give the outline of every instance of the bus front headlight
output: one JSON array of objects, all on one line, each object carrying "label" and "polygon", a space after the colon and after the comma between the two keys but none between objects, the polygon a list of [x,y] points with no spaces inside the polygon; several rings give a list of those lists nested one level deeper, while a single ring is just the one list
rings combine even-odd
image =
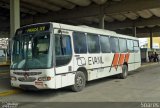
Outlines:
[{"label": "bus front headlight", "polygon": [[39,76],[38,81],[50,81],[51,79],[52,78],[48,76],[46,77],[40,77]]},{"label": "bus front headlight", "polygon": [[12,76],[11,77],[11,81],[16,81],[18,79],[16,77]]}]

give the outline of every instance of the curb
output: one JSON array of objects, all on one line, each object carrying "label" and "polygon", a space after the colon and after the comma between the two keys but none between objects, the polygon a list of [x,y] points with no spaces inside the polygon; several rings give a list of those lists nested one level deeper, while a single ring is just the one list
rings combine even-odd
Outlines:
[{"label": "curb", "polygon": [[0,71],[0,75],[2,73],[10,73],[10,70],[5,70],[7,71]]},{"label": "curb", "polygon": [[142,64],[141,67],[145,67],[149,66],[158,65],[160,63],[145,63],[147,64]]}]

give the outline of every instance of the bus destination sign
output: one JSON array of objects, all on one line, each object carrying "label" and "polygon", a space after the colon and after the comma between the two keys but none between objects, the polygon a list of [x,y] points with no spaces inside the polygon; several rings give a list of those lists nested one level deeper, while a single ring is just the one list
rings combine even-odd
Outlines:
[{"label": "bus destination sign", "polygon": [[38,24],[40,25],[35,25],[24,27],[21,28],[17,30],[16,34],[21,35],[19,34],[32,33],[45,31],[49,31],[50,27],[50,24]]},{"label": "bus destination sign", "polygon": [[45,31],[45,26],[41,26],[37,27],[34,27],[26,29],[26,32],[29,33],[41,31]]}]

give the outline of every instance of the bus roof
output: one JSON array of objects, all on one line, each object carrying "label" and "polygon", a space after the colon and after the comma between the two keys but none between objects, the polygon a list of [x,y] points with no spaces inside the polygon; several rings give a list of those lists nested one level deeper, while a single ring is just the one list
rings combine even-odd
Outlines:
[{"label": "bus roof", "polygon": [[112,34],[113,35],[117,33],[112,31],[100,29],[87,26],[83,25],[77,26],[64,24],[58,23],[53,23],[53,27],[56,28],[60,28],[68,30],[77,31],[79,31],[88,33],[103,34],[110,34],[111,35]]},{"label": "bus roof", "polygon": [[67,30],[76,31],[78,31],[88,33],[92,33],[102,35],[115,36],[116,37],[127,38],[131,39],[138,40],[138,38],[131,36],[127,35],[119,34],[113,31],[102,29],[91,27],[85,25],[81,25],[77,26],[65,24],[52,22],[47,22],[43,23],[39,23],[28,25],[21,27],[21,28],[29,26],[33,26],[41,24],[50,24],[48,23],[53,24],[54,29],[55,28],[58,28],[59,30],[59,28]]},{"label": "bus roof", "polygon": [[89,33],[93,33],[101,35],[115,36],[116,37],[127,38],[131,39],[138,40],[138,38],[127,35],[119,34],[113,31],[102,29],[91,27],[83,25],[77,26],[64,24],[58,23],[52,23],[54,28],[60,28],[73,31],[77,31]]}]

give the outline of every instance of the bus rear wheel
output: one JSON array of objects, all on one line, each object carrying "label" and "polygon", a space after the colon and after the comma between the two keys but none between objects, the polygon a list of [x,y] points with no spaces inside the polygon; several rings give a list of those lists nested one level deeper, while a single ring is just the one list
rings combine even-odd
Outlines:
[{"label": "bus rear wheel", "polygon": [[123,79],[127,78],[128,74],[128,69],[127,65],[123,65],[122,69],[122,73],[119,74],[119,78]]},{"label": "bus rear wheel", "polygon": [[86,84],[86,78],[83,72],[79,71],[77,72],[76,73],[75,77],[75,81],[74,85],[71,86],[72,91],[77,92],[82,91]]}]

